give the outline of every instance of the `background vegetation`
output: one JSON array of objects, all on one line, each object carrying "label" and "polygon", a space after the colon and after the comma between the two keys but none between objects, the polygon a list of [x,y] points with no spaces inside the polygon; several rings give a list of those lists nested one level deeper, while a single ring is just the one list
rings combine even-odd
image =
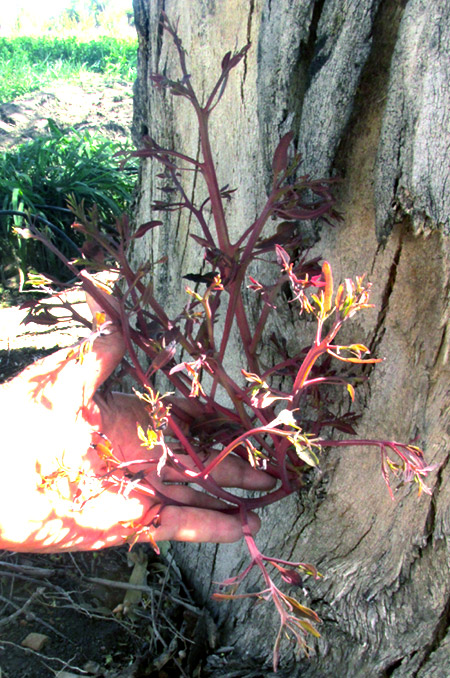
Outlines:
[{"label": "background vegetation", "polygon": [[74,130],[63,131],[58,128],[53,121],[49,121],[49,130],[47,135],[22,145],[12,152],[5,152],[0,157],[0,259],[3,276],[19,272],[22,284],[27,274],[39,271],[55,276],[67,277],[67,270],[52,253],[38,243],[27,238],[27,223],[34,223],[63,251],[73,256],[77,255],[74,245],[80,244],[80,239],[71,227],[75,217],[68,207],[68,201],[83,202],[89,210],[95,205],[101,222],[109,224],[127,208],[131,199],[137,168],[131,164],[126,171],[120,169],[116,154],[124,147],[100,136]]},{"label": "background vegetation", "polygon": [[[77,242],[77,235],[71,227],[73,216],[66,206],[69,197],[77,203],[83,201],[87,211],[97,205],[100,222],[112,223],[118,214],[127,209],[132,196],[137,166],[129,166],[126,172],[119,169],[119,161],[115,155],[122,148],[115,142],[96,134],[60,128],[50,119],[48,126],[41,136],[0,155],[0,286],[4,287],[10,276],[20,274],[21,288],[27,275],[39,269],[57,277],[68,273],[55,257],[35,242],[23,237],[29,224],[34,223],[68,254],[77,255],[69,240]],[[130,97],[136,72],[137,40],[132,21],[131,0],[73,0],[67,3],[59,3],[59,14],[50,17],[20,9],[8,23],[2,14],[0,29],[0,105],[56,82],[82,82],[89,79],[91,73],[101,74],[105,85],[113,85],[117,81],[130,83]]]},{"label": "background vegetation", "polygon": [[105,36],[86,42],[74,36],[64,38],[19,36],[12,38],[0,38],[0,104],[40,88],[57,79],[74,80],[80,79],[86,71],[101,73],[110,79],[120,79],[132,82],[136,75],[137,44],[135,40],[127,40]]},{"label": "background vegetation", "polygon": [[74,36],[85,41],[93,40],[101,36],[107,36],[132,40],[136,39],[132,4],[132,0],[48,0],[44,3],[38,3],[33,0],[19,0],[3,7],[0,19],[0,35],[10,37],[25,36],[42,36],[65,37]]}]

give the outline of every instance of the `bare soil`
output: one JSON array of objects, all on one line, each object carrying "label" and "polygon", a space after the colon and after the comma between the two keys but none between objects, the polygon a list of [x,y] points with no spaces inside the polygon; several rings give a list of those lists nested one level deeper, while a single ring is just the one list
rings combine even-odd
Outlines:
[{"label": "bare soil", "polygon": [[62,129],[74,128],[80,131],[85,130],[98,133],[115,141],[124,142],[130,139],[130,130],[133,108],[132,87],[130,83],[105,80],[100,74],[88,73],[79,84],[62,81],[56,81],[42,90],[34,92],[0,105],[0,150],[9,150],[25,142],[43,135],[50,118]]}]

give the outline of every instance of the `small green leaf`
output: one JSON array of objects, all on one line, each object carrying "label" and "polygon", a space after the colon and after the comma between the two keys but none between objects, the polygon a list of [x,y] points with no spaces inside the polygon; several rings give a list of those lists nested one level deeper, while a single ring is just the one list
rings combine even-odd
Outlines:
[{"label": "small green leaf", "polygon": [[318,468],[319,464],[319,461],[316,455],[312,451],[311,449],[302,446],[297,444],[295,445],[297,456],[303,461],[310,466]]}]

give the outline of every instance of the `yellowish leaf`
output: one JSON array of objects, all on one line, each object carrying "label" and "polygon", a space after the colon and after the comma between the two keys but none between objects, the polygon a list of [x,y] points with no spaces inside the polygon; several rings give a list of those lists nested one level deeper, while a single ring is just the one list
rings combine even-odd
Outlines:
[{"label": "yellowish leaf", "polygon": [[283,593],[283,597],[292,607],[295,614],[303,617],[311,619],[318,623],[321,621],[317,614],[309,608],[300,604],[296,599],[288,595]]},{"label": "yellowish leaf", "polygon": [[333,286],[333,281],[332,270],[330,264],[326,261],[324,261],[322,267],[322,271],[325,281],[325,285],[323,307],[324,312],[327,313],[331,310],[332,306]]},{"label": "yellowish leaf", "polygon": [[317,629],[311,625],[308,621],[304,620],[299,620],[298,622],[305,630],[306,631],[312,635],[317,638],[321,638],[321,634],[317,631]]}]

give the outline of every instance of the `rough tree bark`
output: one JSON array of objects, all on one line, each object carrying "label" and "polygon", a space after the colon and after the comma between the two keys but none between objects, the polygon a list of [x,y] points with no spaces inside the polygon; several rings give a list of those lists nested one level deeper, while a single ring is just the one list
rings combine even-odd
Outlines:
[{"label": "rough tree bark", "polygon": [[[425,448],[428,462],[440,464],[432,478],[433,496],[418,501],[413,487],[398,490],[396,503],[391,502],[380,475],[378,454],[362,449],[331,452],[323,462],[323,478],[307,491],[265,511],[259,542],[265,552],[316,563],[325,578],[307,583],[308,601],[324,620],[315,656],[289,667],[284,662],[278,675],[327,678],[331,676],[415,678],[446,678],[450,673],[450,601],[449,364],[448,301],[450,258],[450,179],[449,168],[450,124],[450,0],[219,0],[133,0],[140,43],[139,75],[136,88],[134,129],[136,141],[143,132],[194,156],[198,153],[198,136],[186,103],[149,88],[148,72],[176,73],[176,60],[167,38],[157,26],[163,8],[179,28],[197,87],[206,90],[215,78],[224,52],[253,42],[244,64],[233,74],[226,94],[212,119],[212,135],[220,182],[239,189],[229,210],[231,222],[236,233],[253,220],[264,199],[270,176],[270,157],[280,137],[291,128],[303,157],[302,174],[343,177],[338,198],[344,221],[333,229],[324,224],[308,232],[313,252],[331,261],[337,279],[366,271],[374,284],[373,300],[377,310],[358,318],[353,334],[386,360],[374,369],[364,399],[363,416],[358,428],[361,435],[411,440],[417,436]],[[170,314],[185,299],[180,274],[199,271],[198,255],[187,236],[193,224],[177,217],[168,229],[155,232],[138,254],[153,261],[167,253],[169,263],[156,269],[155,282]],[[268,607],[231,604],[211,608],[222,626],[224,641],[235,646],[242,661],[264,662],[270,655],[270,642],[277,620]],[[246,549],[241,544],[222,547],[179,546],[177,559],[202,599],[206,601],[214,585],[242,564]],[[138,218],[148,221],[151,200],[158,194],[154,168],[143,166]],[[298,318],[285,316],[278,323],[294,346],[299,329]]]}]

